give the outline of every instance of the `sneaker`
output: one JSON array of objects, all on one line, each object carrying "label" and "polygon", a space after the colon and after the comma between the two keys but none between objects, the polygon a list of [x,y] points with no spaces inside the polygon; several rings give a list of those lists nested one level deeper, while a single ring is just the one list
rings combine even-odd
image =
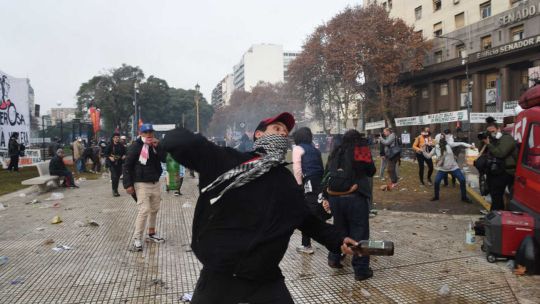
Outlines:
[{"label": "sneaker", "polygon": [[182,195],[179,191],[175,191],[173,194],[174,196],[178,196]]},{"label": "sneaker", "polygon": [[373,277],[373,270],[371,269],[367,269],[369,270],[365,273],[360,275],[355,275],[355,280],[357,281],[361,281],[366,280],[372,277]]},{"label": "sneaker", "polygon": [[296,250],[298,253],[313,254],[314,254],[314,251],[312,247],[310,246],[300,246],[296,248]]},{"label": "sneaker", "polygon": [[150,234],[149,236],[148,234],[147,240],[153,241],[153,242],[157,243],[161,243],[165,241],[166,240],[160,237],[155,234]]},{"label": "sneaker", "polygon": [[133,245],[131,251],[138,252],[139,252],[143,250],[142,243],[139,239],[135,239],[133,243]]},{"label": "sneaker", "polygon": [[466,197],[467,198],[464,198],[460,201],[467,203],[468,204],[472,204],[472,200],[471,202],[470,198]]},{"label": "sneaker", "polygon": [[440,198],[434,197],[429,200],[431,201],[438,201],[439,199]]},{"label": "sneaker", "polygon": [[433,185],[431,181],[427,181],[429,182],[427,183],[430,187],[431,186]]},{"label": "sneaker", "polygon": [[113,192],[113,196],[115,197],[119,197],[121,195],[116,191],[117,192]]}]

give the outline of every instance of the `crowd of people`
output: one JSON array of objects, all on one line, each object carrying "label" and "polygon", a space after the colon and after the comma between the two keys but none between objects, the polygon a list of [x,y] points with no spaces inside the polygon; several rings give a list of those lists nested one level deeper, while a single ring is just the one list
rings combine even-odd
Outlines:
[{"label": "crowd of people", "polygon": [[[192,303],[238,302],[265,301],[269,303],[293,303],[285,284],[279,266],[294,230],[299,229],[302,234],[301,242],[296,249],[300,254],[313,254],[312,238],[328,248],[328,267],[341,269],[344,255],[353,253],[350,247],[370,238],[369,219],[372,214],[373,178],[377,171],[372,154],[372,147],[379,144],[381,163],[379,178],[384,179],[386,169],[389,190],[399,186],[399,168],[403,151],[401,140],[389,127],[377,138],[368,138],[352,128],[333,141],[326,164],[310,129],[306,127],[299,128],[292,134],[292,171],[287,169],[286,155],[290,146],[289,136],[295,125],[294,117],[286,112],[274,117],[262,119],[250,140],[246,133],[235,147],[227,147],[210,141],[201,135],[179,128],[169,132],[162,141],[156,138],[152,124],[143,124],[140,129],[140,136],[128,145],[119,133],[114,133],[109,143],[93,141],[87,147],[79,137],[72,143],[73,157],[78,172],[85,172],[88,158],[92,163],[92,171],[99,172],[103,163],[110,172],[113,197],[121,196],[118,189],[121,176],[124,190],[136,200],[137,212],[131,250],[142,251],[144,239],[159,243],[166,241],[156,231],[157,215],[160,209],[162,190],[160,179],[166,169],[167,189],[179,195],[186,169],[197,172],[199,179],[199,195],[193,223],[192,250],[203,265],[193,298]],[[475,145],[456,140],[449,129],[433,136],[429,127],[425,127],[415,139],[412,147],[418,167],[419,184],[433,186],[432,202],[440,199],[442,181],[448,186],[450,174],[453,184],[459,181],[461,202],[472,203],[467,196],[465,176],[457,159],[461,148],[476,149]],[[482,144],[479,158],[475,164],[485,181],[484,190],[491,195],[492,210],[504,209],[504,194],[507,187],[511,192],[517,156],[517,147],[512,136],[503,132],[495,120],[488,120],[486,131],[479,135]],[[55,154],[49,166],[51,174],[62,176],[66,187],[76,187],[72,174],[64,164],[64,152],[59,142],[51,146]],[[369,256],[354,255],[351,261],[355,279],[361,281],[373,277]],[[10,157],[17,158],[24,148],[17,146],[17,138],[15,134],[10,141]],[[333,226],[325,222],[333,216]],[[17,171],[16,162],[8,169]]]}]

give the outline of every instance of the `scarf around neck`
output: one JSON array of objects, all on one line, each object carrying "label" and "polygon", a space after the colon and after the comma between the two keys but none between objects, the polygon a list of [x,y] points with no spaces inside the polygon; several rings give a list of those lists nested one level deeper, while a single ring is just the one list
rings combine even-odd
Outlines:
[{"label": "scarf around neck", "polygon": [[147,162],[149,157],[149,149],[150,145],[152,142],[152,138],[150,137],[144,137],[140,139],[143,141],[143,146],[140,153],[139,157],[139,161],[142,165],[146,165]]},{"label": "scarf around neck", "polygon": [[211,183],[202,189],[201,192],[204,193],[216,188],[230,180],[233,180],[215,197],[210,199],[210,204],[213,204],[221,198],[228,190],[240,187],[258,178],[267,172],[272,168],[284,163],[288,146],[288,141],[287,137],[273,134],[261,137],[255,141],[253,146],[259,157],[253,159],[243,163],[229,170],[218,177]]}]

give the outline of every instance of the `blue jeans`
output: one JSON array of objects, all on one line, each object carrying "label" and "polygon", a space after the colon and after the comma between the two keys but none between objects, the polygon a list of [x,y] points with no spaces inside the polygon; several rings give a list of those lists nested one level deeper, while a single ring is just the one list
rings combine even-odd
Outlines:
[{"label": "blue jeans", "polygon": [[86,167],[85,169],[83,158],[82,157],[76,160],[76,167],[78,172],[82,172],[86,171]]},{"label": "blue jeans", "polygon": [[434,190],[435,192],[435,198],[437,199],[439,198],[440,186],[441,181],[446,177],[447,177],[448,172],[460,182],[461,199],[464,200],[467,198],[466,191],[466,183],[465,178],[463,174],[460,169],[455,169],[457,170],[447,172],[445,171],[438,171],[435,178]]},{"label": "blue jeans", "polygon": [[[339,230],[346,235],[357,241],[369,239],[369,206],[366,198],[358,194],[351,194],[353,195],[339,196],[331,196],[329,199],[330,206],[334,219],[334,226]],[[369,266],[370,260],[369,256],[360,257],[355,255],[352,259],[352,265],[356,276],[361,276],[366,274],[369,270]],[[336,264],[340,263],[341,254],[329,252],[328,257],[329,262]]]}]

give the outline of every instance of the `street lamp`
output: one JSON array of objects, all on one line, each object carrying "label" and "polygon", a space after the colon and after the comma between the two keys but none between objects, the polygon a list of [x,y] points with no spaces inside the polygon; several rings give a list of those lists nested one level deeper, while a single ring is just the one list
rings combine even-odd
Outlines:
[{"label": "street lamp", "polygon": [[468,55],[466,43],[462,40],[457,38],[442,36],[435,36],[435,38],[438,38],[458,41],[465,47],[461,52],[461,60],[462,58],[461,64],[465,66],[465,72],[467,88],[466,104],[467,110],[467,116],[469,121],[468,134],[468,140],[471,141],[471,131],[470,114],[472,111],[471,106],[472,108],[471,87],[471,83],[469,79]]},{"label": "street lamp", "polygon": [[134,112],[133,131],[133,139],[137,136],[137,132],[139,119],[139,115],[137,99],[137,95],[139,91],[139,84],[137,80],[134,83]]},{"label": "street lamp", "polygon": [[199,97],[200,85],[197,83],[195,86],[195,93],[194,100],[195,98],[196,116],[196,132],[199,133],[200,131],[199,105]]}]

